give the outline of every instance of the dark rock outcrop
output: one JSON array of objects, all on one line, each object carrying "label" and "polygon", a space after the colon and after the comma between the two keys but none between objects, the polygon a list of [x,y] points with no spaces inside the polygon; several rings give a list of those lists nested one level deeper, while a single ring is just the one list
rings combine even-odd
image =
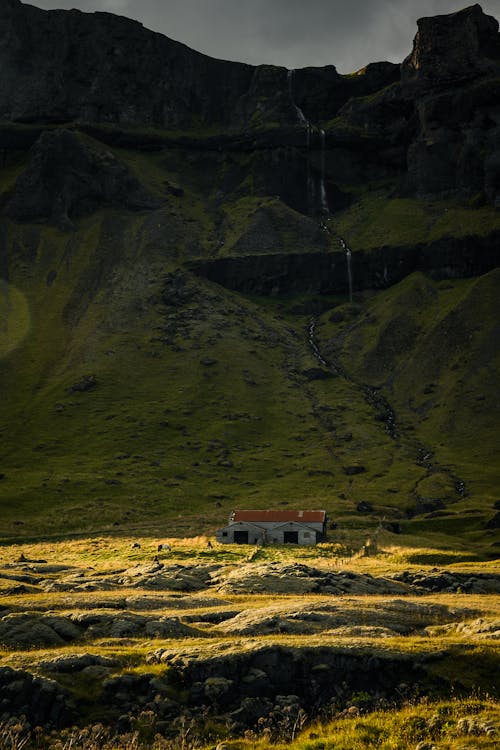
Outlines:
[{"label": "dark rock outcrop", "polygon": [[[252,186],[256,195],[280,195],[285,203],[302,213],[318,213],[305,188],[309,183],[318,194],[322,178],[332,212],[347,205],[346,193],[338,185],[364,185],[368,181],[390,178],[405,196],[448,196],[500,205],[500,40],[497,21],[475,5],[453,14],[420,19],[413,50],[401,67],[387,62],[373,63],[352,76],[341,76],[333,65],[289,71],[272,65],[253,66],[211,59],[125,18],[106,13],[87,14],[76,11],[45,11],[14,0],[7,0],[0,10],[0,63],[2,70],[0,85],[0,155],[4,162],[12,151],[39,135],[41,124],[72,122],[109,144],[151,149],[171,147],[217,152],[270,152],[252,166]],[[69,214],[58,190],[50,197],[55,210],[40,209],[40,199],[20,197],[17,191],[11,203],[11,214],[20,219],[51,220],[64,225]],[[115,200],[133,208],[151,204],[152,198],[129,186]],[[110,197],[95,194],[95,188],[69,203],[91,210]],[[44,186],[24,177],[24,193],[43,194]],[[31,123],[31,130],[12,130],[12,123]],[[321,151],[320,126],[324,125],[326,154]],[[75,147],[65,146],[73,159]],[[170,129],[170,136],[158,129]]]},{"label": "dark rock outcrop", "polygon": [[[415,271],[422,271],[438,279],[470,277],[486,273],[500,264],[500,231],[484,237],[468,236],[460,238],[446,237],[431,243],[397,247],[386,246],[367,251],[359,251],[352,254],[352,273],[355,290],[390,287]],[[209,261],[196,261],[189,264],[190,270],[230,289],[247,293],[280,295],[292,292],[311,292],[325,294],[348,291],[347,263],[344,253],[336,252],[314,253],[281,253],[255,256],[227,257]]]},{"label": "dark rock outcrop", "polygon": [[500,121],[498,117],[498,108],[500,100],[500,44],[499,25],[495,18],[484,14],[480,6],[476,4],[457,13],[420,19],[412,53],[403,63],[401,69],[401,87],[403,99],[416,104],[416,133],[408,148],[408,174],[406,187],[409,192],[418,196],[435,195],[456,195],[469,198],[479,195],[494,205],[500,192]]},{"label": "dark rock outcrop", "polygon": [[307,710],[316,710],[334,700],[337,704],[346,705],[353,692],[366,691],[373,695],[396,698],[398,686],[402,683],[416,685],[425,677],[432,679],[423,663],[413,657],[398,657],[367,654],[363,655],[332,648],[299,648],[276,646],[269,646],[238,654],[224,655],[215,653],[212,659],[185,659],[165,650],[161,650],[151,655],[150,660],[169,664],[178,687],[188,692],[188,705],[198,706],[208,697],[207,693],[217,680],[220,690],[216,702],[226,711],[238,711],[240,716],[246,715],[240,708],[248,706],[247,699],[255,696],[257,685],[259,698],[275,701],[281,696],[294,696],[297,703]]},{"label": "dark rock outcrop", "polygon": [[[23,4],[18,0],[3,0],[0,12],[0,64],[2,71],[0,86],[0,119],[24,123],[83,121],[184,128],[196,125],[237,125],[239,129],[254,128],[267,123],[297,125],[297,112],[291,100],[285,69],[266,65],[256,67],[244,64],[212,59],[162,35],[149,31],[136,21],[106,13],[82,13],[78,11],[47,11]],[[366,95],[394,80],[398,74],[397,66],[390,63],[369,65],[353,78],[339,75],[334,66],[304,69],[297,74],[297,103],[310,119],[330,119],[350,97]]]},{"label": "dark rock outcrop", "polygon": [[56,682],[40,677],[35,677],[27,672],[6,667],[0,667],[0,701],[4,717],[17,718],[24,716],[32,726],[56,727],[69,724],[76,716],[73,703],[67,691],[63,690]]},{"label": "dark rock outcrop", "polygon": [[126,165],[121,162],[109,151],[65,129],[44,132],[32,149],[30,166],[18,179],[12,196],[6,208],[7,214],[12,218],[23,221],[49,221],[63,228],[72,228],[72,219],[90,212],[104,205],[111,205],[136,210],[157,208],[159,203],[142,187]]},{"label": "dark rock outcrop", "polygon": [[196,119],[204,123],[227,123],[240,96],[248,90],[254,68],[247,65],[215,60],[193,51],[181,44],[146,29],[139,23],[107,13],[88,14],[77,11],[45,11],[14,0],[2,1],[0,59],[2,78],[0,85],[0,119],[21,122],[65,122],[78,119],[93,122],[113,122],[131,125],[186,126]]},{"label": "dark rock outcrop", "polygon": [[498,74],[500,70],[500,38],[498,34],[499,25],[495,18],[484,14],[480,5],[476,4],[456,13],[418,19],[418,29],[412,52],[403,63],[401,68],[403,85],[421,91],[425,91],[456,85],[485,74]]}]

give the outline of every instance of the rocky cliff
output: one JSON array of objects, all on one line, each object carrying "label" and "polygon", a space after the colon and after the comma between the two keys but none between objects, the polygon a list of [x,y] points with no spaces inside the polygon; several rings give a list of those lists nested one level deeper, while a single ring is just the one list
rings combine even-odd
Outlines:
[{"label": "rocky cliff", "polygon": [[[77,11],[44,11],[15,0],[5,0],[0,11],[0,63],[2,70],[0,85],[0,143],[5,161],[20,144],[35,140],[43,129],[57,123],[74,123],[111,144],[161,148],[182,147],[208,151],[289,149],[286,166],[273,164],[274,175],[283,171],[283,177],[267,179],[267,194],[279,193],[290,206],[306,213],[324,212],[327,202],[318,200],[321,177],[327,194],[335,196],[331,208],[335,211],[349,203],[338,195],[342,187],[358,190],[368,181],[391,179],[399,195],[422,197],[432,195],[499,205],[500,199],[500,45],[497,20],[484,14],[478,4],[449,15],[421,19],[413,50],[401,66],[385,63],[372,64],[352,76],[339,76],[334,66],[289,71],[271,66],[256,67],[209,58],[129,20],[105,13],[88,14]],[[21,123],[33,125],[27,132],[18,130]],[[320,127],[326,132],[321,141]]]},{"label": "rocky cliff", "polygon": [[[164,128],[183,128],[217,126],[242,128],[262,124],[261,119],[282,123],[295,123],[296,113],[290,98],[286,70],[269,66],[258,67],[212,59],[164,36],[145,29],[140,23],[107,13],[88,14],[77,11],[45,11],[16,0],[5,0],[0,11],[0,64],[2,68],[0,87],[0,118],[16,122],[43,123],[74,121],[118,123],[127,126],[145,125]],[[333,66],[323,69],[306,69],[300,73],[299,92],[314,116],[331,117],[347,99],[354,95],[369,93],[393,78],[397,65],[371,66],[364,76],[351,81],[340,76]]]}]

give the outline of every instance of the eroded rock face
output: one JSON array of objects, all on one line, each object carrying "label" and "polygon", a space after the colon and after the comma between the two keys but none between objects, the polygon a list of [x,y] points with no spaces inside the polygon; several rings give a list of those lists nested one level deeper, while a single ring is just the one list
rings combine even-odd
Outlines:
[{"label": "eroded rock face", "polygon": [[[437,279],[464,278],[483,274],[497,267],[500,262],[500,232],[493,232],[487,236],[446,237],[427,244],[417,244],[397,247],[393,246],[383,246],[374,250],[354,252],[352,256],[352,272],[355,291],[370,288],[386,288],[400,281],[408,275],[416,271],[424,272]],[[328,294],[348,291],[348,279],[346,258],[344,252],[314,252],[310,253],[276,253],[255,255],[229,256],[212,260],[190,262],[188,266],[194,273],[236,291],[259,294],[283,294],[301,292]]]},{"label": "eroded rock face", "polygon": [[404,62],[401,69],[403,85],[416,87],[420,90],[459,84],[481,75],[498,72],[500,68],[500,39],[498,33],[499,25],[495,18],[484,14],[480,5],[476,4],[456,13],[418,19],[418,29],[412,52]]},{"label": "eroded rock face", "polygon": [[56,682],[42,677],[36,677],[22,670],[15,670],[8,667],[0,667],[0,699],[4,716],[18,717],[24,716],[32,726],[61,726],[69,723],[75,716],[74,706],[67,691],[63,690]]},{"label": "eroded rock face", "polygon": [[139,23],[107,13],[82,13],[78,11],[45,11],[14,0],[2,1],[0,43],[0,64],[2,71],[0,86],[0,118],[12,121],[35,122],[65,122],[75,119],[91,122],[113,122],[132,125],[153,123],[165,126],[184,126],[190,123],[195,113],[204,122],[227,122],[237,100],[248,88],[253,71],[251,66],[214,60],[191,50],[183,45],[146,29]]},{"label": "eroded rock face", "polygon": [[228,574],[223,581],[218,590],[227,593],[315,593],[342,594],[346,593],[367,594],[371,593],[388,594],[403,594],[408,591],[400,584],[385,578],[374,578],[369,575],[347,572],[336,572],[326,571],[300,564],[287,564],[269,563],[260,565],[244,565]]},{"label": "eroded rock face", "polygon": [[57,130],[44,132],[31,151],[31,160],[28,169],[18,178],[13,195],[6,209],[7,214],[14,219],[25,221],[47,220],[63,228],[72,228],[71,219],[86,214],[104,205],[120,206],[133,210],[143,210],[158,207],[159,203],[142,187],[126,165],[121,162],[109,151],[67,130]]}]

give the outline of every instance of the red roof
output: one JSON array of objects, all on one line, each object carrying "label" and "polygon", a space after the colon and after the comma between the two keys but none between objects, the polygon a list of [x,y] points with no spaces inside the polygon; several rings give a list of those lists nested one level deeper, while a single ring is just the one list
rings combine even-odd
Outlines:
[{"label": "red roof", "polygon": [[326,511],[322,510],[318,511],[278,510],[236,510],[231,513],[230,520],[232,522],[271,522],[284,523],[288,522],[311,523],[324,523],[326,519]]}]

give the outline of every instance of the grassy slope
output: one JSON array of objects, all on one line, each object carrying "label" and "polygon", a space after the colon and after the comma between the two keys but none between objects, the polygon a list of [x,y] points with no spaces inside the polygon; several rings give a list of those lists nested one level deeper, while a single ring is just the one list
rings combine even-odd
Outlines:
[{"label": "grassy slope", "polygon": [[[142,215],[103,211],[80,221],[76,234],[64,234],[54,229],[6,224],[7,244],[14,249],[9,282],[19,291],[8,322],[21,338],[27,303],[32,317],[28,334],[4,351],[0,375],[6,407],[2,415],[2,535],[9,537],[88,530],[171,529],[178,533],[215,529],[235,506],[266,507],[284,502],[303,507],[324,507],[348,529],[353,526],[374,530],[377,518],[360,518],[354,511],[359,500],[372,501],[378,514],[397,515],[410,504],[415,486],[426,481],[426,470],[415,463],[415,443],[411,440],[391,441],[355,383],[339,378],[310,382],[300,373],[316,364],[306,343],[306,318],[288,314],[288,306],[247,299],[200,280],[190,279],[195,294],[180,308],[162,304],[164,277],[186,259],[217,254],[221,230],[230,246],[244,230],[262,199],[248,198],[234,156],[171,153],[147,154],[117,152],[164,202],[160,211]],[[437,375],[423,370],[432,331],[413,354],[426,384],[437,379],[447,395],[441,407],[421,417],[419,400],[413,411],[401,405],[415,387],[408,372],[393,385],[395,404],[423,440],[434,443],[435,433],[455,411],[454,440],[439,458],[461,470],[470,484],[479,458],[468,449],[473,424],[476,444],[494,440],[494,426],[487,400],[484,415],[477,419],[475,396],[490,394],[494,361],[472,375],[477,393],[465,405],[445,367]],[[354,356],[352,372],[358,380],[379,384],[398,361],[392,356],[384,370],[369,342],[378,329],[368,320],[372,310],[387,307],[379,325],[397,328],[408,282],[374,299],[346,339],[347,368],[360,344],[367,357]],[[495,275],[488,281],[461,282],[437,291],[436,303],[426,319],[429,324],[476,284],[490,283],[488,297],[477,291],[481,301],[494,299]],[[474,484],[473,507],[479,507],[478,540],[464,539],[465,553],[472,541],[489,546],[482,529],[497,477],[493,468]],[[491,339],[475,332],[468,357],[492,351],[494,308],[481,310]],[[376,220],[396,233],[392,241],[403,242],[406,222],[395,221],[389,202],[386,215]],[[87,374],[96,375],[98,387],[85,393],[68,393],[66,389]],[[279,235],[283,250],[300,250],[292,234]],[[406,314],[421,325],[417,294]],[[165,192],[165,182],[185,188],[182,199]],[[343,467],[362,465],[366,473],[348,477]],[[463,313],[468,322],[476,320],[473,301]],[[12,169],[1,182],[4,193],[12,186]],[[223,185],[229,191],[221,210],[217,197]],[[426,225],[429,209],[423,205],[417,224]],[[356,207],[339,219],[347,229]],[[323,341],[336,334],[327,324],[321,334]],[[217,361],[212,365],[200,364],[207,357]],[[491,453],[483,464],[494,467]],[[445,533],[436,542],[446,544]]]},{"label": "grassy slope", "polygon": [[[499,334],[496,307],[500,274],[495,270],[481,278],[454,282],[433,282],[419,274],[414,274],[395,287],[368,300],[363,309],[351,315],[347,314],[341,323],[333,323],[326,317],[320,334],[330,356],[338,358],[353,377],[381,389],[397,411],[402,440],[417,447],[418,442],[432,452],[430,474],[419,484],[418,493],[425,497],[443,500],[449,508],[451,518],[426,520],[422,527],[453,533],[468,532],[472,541],[479,533],[475,512],[486,511],[492,517],[498,479],[497,448],[499,443],[498,418],[499,409],[497,373],[500,365]],[[467,494],[460,501],[447,473],[447,468],[466,482]],[[488,532],[493,543],[495,533]]]},{"label": "grassy slope", "polygon": [[467,205],[458,205],[451,200],[399,198],[393,195],[392,186],[385,185],[356,195],[356,200],[350,207],[336,215],[334,223],[336,231],[342,236],[347,237],[352,248],[356,250],[375,248],[386,245],[407,245],[430,242],[446,236],[459,237],[470,235],[485,235],[500,228],[500,214],[491,206],[484,206],[477,208]]}]

